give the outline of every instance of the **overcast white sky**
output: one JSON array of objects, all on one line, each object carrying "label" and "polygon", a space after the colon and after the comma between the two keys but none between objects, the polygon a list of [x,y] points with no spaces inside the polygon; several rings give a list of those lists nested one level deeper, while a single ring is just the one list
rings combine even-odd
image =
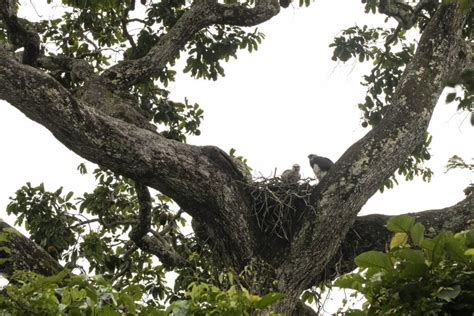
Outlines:
[{"label": "overcast white sky", "polygon": [[[189,138],[188,142],[194,144],[216,145],[228,152],[230,148],[237,148],[237,154],[245,156],[256,173],[269,176],[276,167],[279,173],[296,163],[301,164],[303,176],[313,176],[307,161],[307,154],[314,153],[337,160],[348,147],[368,131],[360,126],[360,113],[356,106],[365,96],[364,89],[359,84],[362,75],[369,69],[369,65],[335,63],[330,59],[332,52],[328,46],[332,38],[342,30],[355,24],[382,23],[382,18],[363,14],[359,1],[317,1],[308,8],[289,8],[259,28],[267,35],[259,50],[251,54],[240,52],[238,59],[225,64],[226,76],[215,82],[193,79],[186,75],[178,74],[176,82],[171,85],[173,99],[188,97],[191,102],[198,102],[205,110],[201,136]],[[46,129],[31,121],[5,101],[0,101],[0,148],[2,153],[0,163],[0,216],[7,219],[4,209],[15,190],[29,180],[35,185],[44,182],[47,189],[53,190],[62,185],[78,193],[93,188],[92,176],[81,176],[76,170],[77,165],[84,160],[65,148]],[[419,180],[401,185],[380,195],[376,194],[363,209],[362,213],[379,213],[392,214],[450,206],[463,198],[462,190],[474,179],[467,171],[444,172],[448,157],[457,154],[469,160],[474,156],[472,141],[474,133],[466,114],[457,113],[454,105],[439,104],[429,129],[433,135],[431,168],[435,171],[433,182],[427,184]],[[35,12],[30,10],[29,15],[38,18]],[[22,4],[31,4],[23,0]]]}]

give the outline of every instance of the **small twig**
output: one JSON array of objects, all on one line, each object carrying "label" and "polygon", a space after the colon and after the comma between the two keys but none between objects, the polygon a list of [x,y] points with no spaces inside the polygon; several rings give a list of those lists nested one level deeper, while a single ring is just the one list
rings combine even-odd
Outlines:
[{"label": "small twig", "polygon": [[390,44],[394,42],[398,36],[399,32],[400,32],[402,27],[401,24],[398,24],[393,33],[394,34],[392,34],[388,36],[384,45],[386,52],[385,50],[385,54],[388,54],[390,50]]},{"label": "small twig", "polygon": [[128,19],[127,19],[129,13],[135,5],[135,0],[130,0],[128,5],[125,9],[122,16],[121,20],[122,28],[122,34],[126,37],[134,51],[137,49],[136,44],[133,38],[129,33],[127,27]]},{"label": "small twig", "polygon": [[112,228],[116,226],[125,225],[130,225],[138,223],[138,220],[136,219],[122,219],[124,220],[119,220],[108,223],[103,222],[103,220],[100,220],[100,222],[104,227],[108,228]]},{"label": "small twig", "polygon": [[173,224],[181,215],[184,211],[181,209],[168,221],[168,225],[161,231],[160,232],[161,235],[163,235],[171,231]]},{"label": "small twig", "polygon": [[133,19],[129,19],[128,18],[127,23],[133,22],[137,22],[141,23],[146,24],[146,21],[142,19],[136,18],[131,18]]},{"label": "small twig", "polygon": [[70,226],[69,225],[69,229],[73,229],[80,226],[85,225],[89,225],[89,229],[91,229],[90,223],[97,222],[99,221],[99,218],[96,218],[92,219],[86,220],[74,225]]},{"label": "small twig", "polygon": [[[119,279],[120,278],[129,270],[131,263],[129,258],[133,252],[135,252],[138,248],[139,247],[135,244],[131,244],[129,249],[123,254],[122,258],[126,259],[120,270],[117,274],[112,277],[112,283]],[[128,257],[128,261],[127,259]]]},{"label": "small twig", "polygon": [[312,187],[310,184],[314,179],[309,178],[300,181],[300,184],[289,185],[281,181],[279,177],[268,178],[260,177],[253,182],[246,184],[250,189],[250,193],[255,202],[254,207],[254,213],[258,227],[263,231],[274,234],[280,238],[287,240],[291,237],[292,231],[292,224],[295,219],[296,214],[301,213],[297,220],[300,220],[304,212],[300,212],[295,206],[295,202],[302,200],[307,209],[314,210],[314,206],[310,205],[310,200],[312,192]]}]

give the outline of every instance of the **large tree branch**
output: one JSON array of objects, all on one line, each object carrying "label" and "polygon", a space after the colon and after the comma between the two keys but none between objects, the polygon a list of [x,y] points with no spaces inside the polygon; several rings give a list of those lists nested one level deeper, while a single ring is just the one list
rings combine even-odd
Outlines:
[{"label": "large tree branch", "polygon": [[0,241],[0,247],[6,247],[10,251],[0,250],[0,259],[6,259],[8,260],[0,265],[0,272],[8,278],[12,276],[13,272],[17,270],[26,270],[48,276],[53,275],[59,272],[63,269],[59,263],[49,255],[49,253],[28,238],[6,223],[0,220],[0,235],[4,241]]},{"label": "large tree branch", "polygon": [[81,59],[77,59],[70,57],[62,55],[52,55],[48,56],[40,56],[37,61],[37,65],[52,72],[69,72],[74,79],[78,79],[84,81],[90,80],[95,77],[93,66],[85,60]]},{"label": "large tree branch", "polygon": [[22,62],[31,65],[35,65],[40,52],[40,37],[32,28],[31,24],[27,20],[19,19],[16,15],[16,1],[12,0],[0,0],[0,18],[4,21],[8,34],[8,40],[15,48],[23,47],[24,49],[22,56]]},{"label": "large tree branch", "polygon": [[279,5],[277,0],[256,0],[254,8],[247,8],[242,5],[227,5],[219,4],[214,0],[199,0],[194,2],[191,6],[180,18],[176,23],[145,56],[139,59],[122,62],[112,67],[104,72],[101,77],[102,82],[112,90],[120,90],[131,86],[158,73],[168,63],[174,60],[179,52],[194,35],[202,29],[214,24],[228,24],[244,26],[253,26],[264,22],[279,13]]},{"label": "large tree branch", "polygon": [[151,228],[151,210],[152,206],[151,197],[148,188],[139,182],[136,182],[135,187],[139,204],[138,222],[132,229],[129,235],[132,240],[139,248],[148,253],[150,253],[158,257],[163,264],[172,267],[183,267],[188,265],[187,261],[172,249],[171,245],[164,240],[159,238],[158,236],[149,236],[148,234]]},{"label": "large tree branch", "polygon": [[425,29],[421,37],[417,51],[413,59],[406,68],[401,81],[394,95],[393,100],[380,124],[348,149],[316,188],[313,196],[314,206],[318,211],[315,220],[307,220],[293,240],[290,255],[291,260],[286,263],[279,269],[280,279],[285,280],[278,285],[283,289],[293,288],[295,293],[299,293],[309,286],[308,277],[322,272],[355,220],[357,214],[365,203],[412,152],[423,139],[435,105],[443,89],[443,82],[450,70],[451,65],[459,63],[463,56],[460,52],[462,45],[461,31],[469,12],[461,11],[457,5],[441,6]]},{"label": "large tree branch", "polygon": [[[324,274],[320,275],[315,284],[322,280],[332,280],[339,275],[350,272],[356,268],[353,258],[362,253],[371,250],[375,250],[384,251],[391,238],[393,233],[386,229],[386,224],[390,216],[378,214],[357,217],[352,228],[351,228],[342,242],[337,253],[326,268]],[[430,210],[408,214],[415,217],[416,221],[424,225],[426,229],[425,235],[432,237],[442,231],[450,231],[457,232],[474,227],[474,193],[472,193],[457,204],[441,209]]]},{"label": "large tree branch", "polygon": [[[250,200],[236,180],[242,180],[242,174],[227,155],[215,147],[198,147],[180,144],[142,130],[138,127],[153,130],[140,114],[133,110],[135,101],[125,95],[124,90],[130,86],[159,72],[168,62],[172,61],[191,38],[203,28],[218,23],[223,24],[230,23],[249,26],[263,22],[279,12],[278,0],[256,0],[254,8],[246,8],[242,5],[222,5],[213,0],[196,0],[177,22],[143,58],[120,63],[106,71],[97,79],[82,63],[58,56],[39,59],[44,68],[71,71],[78,79],[88,79],[74,97],[50,77],[18,64],[4,54],[1,75],[6,85],[0,89],[0,95],[28,116],[46,127],[69,148],[83,157],[150,186],[172,197],[199,222],[206,223],[208,231],[216,237],[216,246],[233,257],[228,264],[239,262],[241,267],[251,256],[253,247],[248,219],[251,215]],[[17,91],[19,86],[24,87],[22,92]],[[121,119],[116,120],[106,115]]]},{"label": "large tree branch", "polygon": [[279,13],[280,5],[278,1],[270,0],[256,0],[254,8],[249,8],[242,5],[229,4],[229,5],[215,3],[214,14],[209,16],[209,21],[213,24],[228,24],[238,26],[254,26],[262,23],[266,21]]},{"label": "large tree branch", "polygon": [[250,215],[248,205],[242,202],[240,186],[236,183],[242,176],[225,153],[214,147],[201,147],[184,144],[164,138],[160,135],[106,115],[80,102],[54,79],[38,70],[19,63],[5,52],[0,50],[0,98],[5,99],[30,118],[49,129],[58,140],[82,157],[133,179],[138,179],[143,183],[172,197],[183,209],[201,222],[208,223],[210,227],[219,232],[221,248],[233,249],[236,262],[244,263],[251,255],[253,243],[250,239],[247,219]]}]

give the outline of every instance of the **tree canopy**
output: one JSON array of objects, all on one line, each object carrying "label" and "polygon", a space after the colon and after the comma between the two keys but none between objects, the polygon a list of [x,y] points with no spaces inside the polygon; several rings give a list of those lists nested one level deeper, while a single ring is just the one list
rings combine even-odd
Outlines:
[{"label": "tree canopy", "polygon": [[[432,173],[423,163],[430,159],[428,126],[435,106],[445,87],[453,87],[445,102],[458,102],[460,110],[472,111],[474,83],[472,35],[473,15],[471,1],[422,1],[413,4],[400,1],[363,1],[367,14],[378,13],[396,21],[396,27],[353,26],[341,32],[331,44],[334,61],[371,61],[374,67],[361,81],[367,92],[358,105],[362,113],[362,126],[369,129],[366,135],[349,147],[319,183],[302,179],[299,183],[283,183],[280,178],[254,179],[244,158],[212,146],[196,146],[185,142],[188,135],[199,135],[204,110],[191,100],[172,100],[168,87],[180,70],[197,79],[217,80],[224,75],[225,62],[237,56],[239,50],[255,51],[266,36],[254,28],[277,15],[291,3],[283,0],[227,1],[101,1],[61,0],[65,10],[56,18],[33,22],[20,17],[16,0],[0,0],[0,97],[48,130],[66,147],[99,167],[92,171],[80,164],[79,173],[93,173],[98,186],[80,197],[61,188],[53,191],[28,183],[16,192],[6,210],[31,233],[28,239],[2,222],[0,271],[10,279],[26,286],[12,288],[3,302],[12,303],[19,313],[42,310],[21,301],[40,286],[45,288],[43,301],[57,300],[56,291],[69,306],[65,313],[78,313],[84,302],[94,302],[89,313],[165,313],[164,299],[170,313],[229,313],[257,312],[270,306],[282,314],[312,314],[300,299],[302,292],[356,268],[353,258],[366,251],[383,250],[391,235],[383,228],[388,217],[375,215],[356,217],[361,208],[376,191],[394,187],[397,174],[409,180],[418,175],[428,180]],[[435,232],[466,230],[472,222],[473,194],[468,189],[464,200],[451,207],[419,213],[416,219]],[[192,234],[183,233],[184,213],[192,217]],[[173,289],[167,285],[164,273],[174,271],[177,275]],[[449,166],[473,168],[459,157],[454,157]],[[80,273],[92,273],[98,276],[92,281],[86,281]],[[177,69],[176,60],[185,56],[185,69]],[[309,6],[309,0],[291,5]],[[136,311],[137,300],[144,302]],[[416,41],[407,32],[415,32]]]}]

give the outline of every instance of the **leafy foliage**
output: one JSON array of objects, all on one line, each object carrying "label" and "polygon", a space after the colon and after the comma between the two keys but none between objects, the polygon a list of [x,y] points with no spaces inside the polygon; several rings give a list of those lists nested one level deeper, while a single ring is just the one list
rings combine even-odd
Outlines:
[{"label": "leafy foliage", "polygon": [[279,315],[267,309],[275,302],[284,297],[279,293],[270,293],[262,297],[250,294],[248,290],[240,286],[233,284],[224,289],[208,283],[193,283],[188,286],[183,299],[174,301],[166,305],[150,299],[146,300],[141,285],[131,284],[118,289],[100,275],[88,278],[80,275],[71,275],[68,270],[63,270],[56,275],[47,277],[30,272],[16,271],[13,277],[14,282],[8,284],[0,296],[0,307],[3,315],[102,315],[106,316],[117,315],[151,315],[155,316],[182,315],[259,315],[265,310],[265,315]]},{"label": "leafy foliage", "polygon": [[[142,315],[166,315],[172,312],[178,315],[218,314],[241,315],[258,311],[266,308],[282,295],[271,292],[261,298],[252,294],[241,285],[236,284],[232,275],[222,273],[223,267],[216,267],[212,262],[211,251],[207,245],[181,233],[180,226],[186,223],[180,211],[176,212],[170,198],[158,193],[153,201],[151,225],[152,230],[170,243],[176,252],[186,258],[193,265],[173,270],[177,273],[173,290],[168,287],[166,279],[169,268],[152,259],[152,255],[138,249],[126,237],[133,225],[137,223],[138,203],[133,181],[122,177],[106,169],[97,168],[92,172],[98,184],[94,190],[74,199],[74,194],[70,192],[63,196],[61,188],[53,192],[46,191],[42,184],[36,187],[28,183],[17,191],[7,209],[9,213],[17,216],[17,224],[23,224],[34,240],[58,260],[65,261],[67,266],[75,272],[87,271],[101,277],[79,282],[75,276],[65,282],[66,275],[55,281],[34,274],[23,272],[17,272],[18,284],[10,283],[7,290],[8,296],[0,302],[10,311],[25,310],[36,313],[62,313],[66,314],[91,313],[114,315],[118,312],[134,314],[143,309]],[[250,265],[238,279],[251,286],[253,273]],[[127,285],[134,286],[134,297],[127,297],[125,292],[113,289],[128,289]],[[81,174],[88,174],[86,166],[82,163],[78,168]],[[0,249],[6,256],[0,264],[8,260],[9,249]],[[169,302],[167,310],[160,304],[164,301]],[[146,297],[146,307],[139,306]],[[126,300],[130,306],[125,308],[122,301]],[[129,312],[133,304],[136,312]],[[96,297],[105,297],[106,303]],[[162,308],[158,314],[156,308]],[[65,294],[65,298],[57,297]]]},{"label": "leafy foliage", "polygon": [[448,161],[447,169],[448,171],[454,169],[467,169],[471,171],[474,170],[474,163],[467,163],[460,157],[456,155],[453,155]]},{"label": "leafy foliage", "polygon": [[[447,167],[447,171],[449,171],[455,169],[466,169],[470,171],[474,170],[474,163],[469,163],[465,162],[462,158],[456,155],[453,155],[448,161]],[[474,192],[474,183],[470,183],[464,190],[465,195],[473,194],[471,193]]]},{"label": "leafy foliage", "polygon": [[233,26],[226,26],[216,25],[215,27],[204,30],[198,33],[192,41],[188,44],[189,54],[184,72],[190,72],[193,77],[217,80],[218,76],[224,76],[224,70],[220,64],[220,60],[228,61],[230,57],[237,58],[236,53],[238,49],[246,49],[250,52],[256,50],[264,37],[264,35],[256,30],[252,33],[244,32],[241,28]]},{"label": "leafy foliage", "polygon": [[35,187],[28,183],[17,191],[15,199],[6,207],[7,214],[12,214],[17,216],[16,223],[20,225],[25,224],[25,228],[31,232],[31,239],[44,248],[54,257],[59,259],[58,256],[74,244],[75,240],[75,234],[82,232],[71,228],[76,219],[68,212],[75,210],[76,206],[71,201],[74,192],[70,192],[62,196],[62,187],[54,192],[45,191],[43,184]]},{"label": "leafy foliage", "polygon": [[14,281],[6,286],[3,293],[0,297],[0,306],[3,315],[121,315],[125,314],[132,315],[161,315],[150,312],[153,305],[145,306],[136,303],[141,297],[140,288],[135,285],[128,286],[119,292],[113,289],[111,285],[99,276],[87,279],[82,276],[72,276],[65,270],[58,274],[50,277],[41,276],[30,272],[18,271],[13,275]]},{"label": "leafy foliage", "polygon": [[[106,279],[113,280],[115,285],[134,283],[140,283],[146,293],[157,299],[162,299],[172,291],[165,284],[165,267],[154,262],[151,255],[138,249],[125,237],[137,220],[138,203],[132,181],[104,169],[97,168],[93,173],[97,181],[97,186],[92,192],[88,192],[73,200],[73,192],[61,197],[62,189],[51,192],[45,190],[43,185],[33,187],[28,184],[19,189],[7,208],[7,213],[17,215],[17,224],[24,224],[26,229],[31,233],[31,238],[45,249],[57,259],[66,261],[69,268],[103,275]],[[181,214],[172,210],[171,200],[166,196],[158,194],[155,199],[152,211],[152,227],[165,238],[182,245],[179,251],[185,251],[184,244],[192,243],[179,232],[179,225],[185,224]],[[87,173],[85,166],[81,165],[78,169],[83,173]],[[191,253],[182,253],[186,257]]]},{"label": "leafy foliage", "polygon": [[345,275],[336,280],[335,285],[340,287],[354,290],[363,295],[367,301],[363,306],[362,310],[350,310],[338,314],[353,315],[468,315],[474,308],[474,229],[455,234],[449,231],[443,232],[432,238],[424,238],[425,227],[421,224],[416,222],[413,217],[406,215],[400,215],[390,219],[387,224],[387,229],[394,233],[389,246],[386,252],[372,251],[363,253],[355,258],[355,262],[359,268],[359,272]]},{"label": "leafy foliage", "polygon": [[203,117],[203,111],[198,104],[189,104],[186,98],[184,103],[175,102],[165,99],[161,99],[151,110],[153,113],[153,122],[167,126],[168,130],[162,132],[163,135],[168,138],[184,142],[186,140],[185,135],[188,134],[200,135],[200,131],[198,128]]},{"label": "leafy foliage", "polygon": [[237,316],[244,315],[279,315],[271,311],[266,310],[270,305],[284,297],[284,294],[271,292],[261,297],[256,295],[250,294],[248,290],[233,283],[231,276],[228,280],[231,284],[227,289],[222,290],[217,286],[205,283],[193,283],[189,285],[186,294],[186,299],[173,302],[167,310],[173,312],[173,315],[233,315]]}]

